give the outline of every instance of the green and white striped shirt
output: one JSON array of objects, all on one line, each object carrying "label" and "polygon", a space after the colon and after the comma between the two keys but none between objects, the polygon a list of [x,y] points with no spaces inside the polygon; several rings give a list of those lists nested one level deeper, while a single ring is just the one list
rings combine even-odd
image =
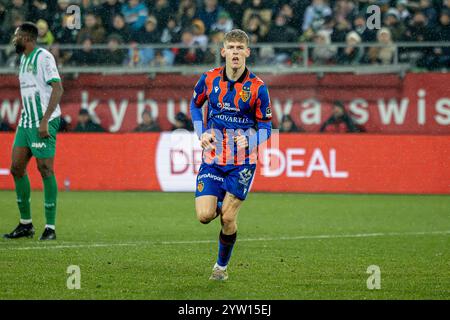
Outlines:
[{"label": "green and white striped shirt", "polygon": [[[27,56],[23,55],[21,56],[19,73],[20,87],[22,102],[22,109],[19,126],[25,128],[38,128],[40,121],[45,113],[49,102],[52,90],[51,83],[61,81],[54,57],[50,52],[42,48],[37,47]],[[49,119],[49,121],[61,115],[59,104]]]}]

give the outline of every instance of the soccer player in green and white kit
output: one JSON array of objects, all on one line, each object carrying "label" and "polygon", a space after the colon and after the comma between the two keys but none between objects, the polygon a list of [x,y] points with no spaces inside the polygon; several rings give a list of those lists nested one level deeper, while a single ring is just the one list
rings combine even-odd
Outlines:
[{"label": "soccer player in green and white kit", "polygon": [[59,126],[61,112],[59,102],[63,92],[61,81],[54,58],[50,52],[42,48],[35,47],[39,29],[32,23],[26,22],[16,29],[13,41],[16,51],[21,56],[19,74],[20,88],[22,103],[22,110],[13,145],[11,172],[14,178],[18,205],[20,213],[20,223],[12,233],[4,235],[5,238],[12,239],[24,237],[33,237],[35,231],[32,224],[30,205],[30,183],[26,171],[26,167],[33,155],[36,159],[38,169],[43,179],[44,191],[44,203],[46,222],[45,229],[39,240],[56,240],[55,225],[57,194],[57,185],[53,169],[56,144],[56,136]]}]

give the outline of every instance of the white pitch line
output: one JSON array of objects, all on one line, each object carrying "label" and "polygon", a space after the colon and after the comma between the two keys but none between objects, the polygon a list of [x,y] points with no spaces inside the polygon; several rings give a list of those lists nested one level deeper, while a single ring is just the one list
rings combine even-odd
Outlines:
[{"label": "white pitch line", "polygon": [[[23,247],[17,246],[6,248],[0,248],[0,251],[39,250],[62,249],[92,248],[107,247],[123,247],[147,245],[165,245],[188,244],[215,243],[218,241],[216,240],[192,240],[190,241],[146,241],[123,243],[102,243],[80,244],[68,244],[71,242],[66,242],[66,245],[62,244],[50,245],[42,246],[45,244],[38,244],[35,246]],[[327,239],[350,238],[365,238],[372,237],[395,236],[408,236],[431,235],[445,235],[450,234],[450,230],[445,231],[415,232],[410,232],[368,233],[351,234],[331,235],[316,235],[304,236],[284,237],[262,238],[245,238],[237,240],[240,242],[244,241],[248,242],[255,241],[279,241],[294,240]],[[10,240],[2,243],[5,244],[8,242],[14,240]]]}]

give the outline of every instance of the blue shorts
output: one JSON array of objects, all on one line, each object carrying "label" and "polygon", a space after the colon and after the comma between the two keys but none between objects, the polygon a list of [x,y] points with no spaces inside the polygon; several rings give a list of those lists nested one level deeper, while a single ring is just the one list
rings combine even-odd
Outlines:
[{"label": "blue shorts", "polygon": [[227,191],[241,200],[245,200],[253,179],[256,168],[256,164],[232,165],[221,166],[216,164],[210,164],[202,163],[197,176],[196,191],[195,197],[207,195],[212,195],[217,197],[219,202],[223,200]]}]

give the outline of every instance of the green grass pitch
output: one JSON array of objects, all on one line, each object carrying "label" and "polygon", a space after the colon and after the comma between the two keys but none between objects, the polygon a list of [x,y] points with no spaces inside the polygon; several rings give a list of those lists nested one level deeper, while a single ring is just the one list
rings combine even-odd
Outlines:
[{"label": "green grass pitch", "polygon": [[[36,233],[35,238],[15,241],[0,239],[0,299],[282,299],[450,299],[450,196],[287,194],[251,193],[241,209],[238,220],[238,238],[229,267],[229,281],[220,283],[208,281],[217,253],[217,242],[220,225],[217,219],[208,225],[201,225],[195,218],[193,194],[184,193],[110,192],[60,192],[58,201],[57,233],[58,241],[41,244],[37,239],[44,228],[43,193],[34,191],[32,195],[32,209]],[[6,233],[16,226],[18,218],[14,192],[2,191],[0,195],[0,233]],[[381,271],[381,289],[369,290],[367,286],[367,268],[371,265],[378,265]],[[67,289],[68,265],[78,265],[81,271],[81,290]]]}]

